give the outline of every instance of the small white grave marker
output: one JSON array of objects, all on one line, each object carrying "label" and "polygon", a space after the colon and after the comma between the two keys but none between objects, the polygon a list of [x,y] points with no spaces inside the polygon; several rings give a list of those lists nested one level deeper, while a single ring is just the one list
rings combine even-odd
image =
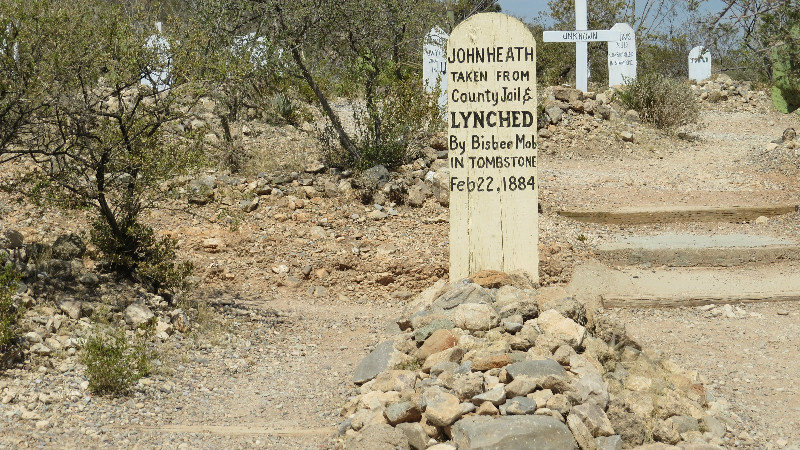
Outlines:
[{"label": "small white grave marker", "polygon": [[170,80],[170,67],[172,60],[170,52],[170,43],[161,35],[162,31],[162,22],[156,22],[155,26],[158,34],[151,35],[147,40],[146,45],[157,52],[158,60],[158,66],[153,68],[149,68],[149,75],[142,78],[141,83],[150,87],[155,87],[160,91],[168,89]]},{"label": "small white grave marker", "polygon": [[425,39],[423,55],[423,82],[425,87],[428,92],[433,92],[438,85],[440,89],[439,105],[441,109],[445,109],[447,105],[447,60],[445,54],[445,49],[449,36],[441,29],[435,26],[428,34]]},{"label": "small white grave marker", "polygon": [[8,54],[10,50],[11,56],[14,61],[19,61],[18,42],[13,42],[10,49],[7,39],[10,39],[12,34],[12,24],[7,24],[5,31],[3,35],[2,44],[2,49],[4,53]]},{"label": "small white grave marker", "polygon": [[609,86],[626,85],[636,79],[637,75],[637,61],[635,32],[630,25],[623,23],[617,23],[610,30],[620,32],[620,40],[608,43],[608,58]]},{"label": "small white grave marker", "polygon": [[711,53],[702,46],[697,46],[690,51],[688,59],[689,67],[689,77],[691,80],[702,81],[711,77],[712,71],[712,66]]},{"label": "small white grave marker", "polygon": [[543,36],[543,42],[574,42],[576,46],[576,88],[584,92],[588,91],[589,66],[588,61],[588,42],[609,41],[616,41],[620,39],[620,32],[609,30],[587,30],[588,26],[587,9],[587,0],[575,0],[576,22],[576,31],[544,31]]},{"label": "small white grave marker", "polygon": [[249,53],[249,59],[251,64],[256,67],[259,68],[267,67],[269,63],[269,48],[265,39],[263,36],[256,36],[256,32],[252,32],[243,36],[237,36],[234,40],[232,51],[236,54],[240,55],[245,53]]},{"label": "small white grave marker", "polygon": [[457,281],[479,270],[524,271],[538,279],[538,217],[536,56],[535,40],[528,28],[518,20],[500,13],[483,13],[471,17],[453,29],[447,48],[448,106],[450,189],[450,280]]}]

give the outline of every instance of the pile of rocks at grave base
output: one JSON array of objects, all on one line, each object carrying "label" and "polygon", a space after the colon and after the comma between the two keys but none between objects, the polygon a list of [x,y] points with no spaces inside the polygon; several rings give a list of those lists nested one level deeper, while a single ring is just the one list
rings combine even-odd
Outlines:
[{"label": "pile of rocks at grave base", "polygon": [[696,373],[687,372],[668,361],[657,360],[628,337],[623,326],[605,317],[587,319],[585,308],[570,296],[539,305],[535,291],[523,275],[509,275],[498,272],[481,272],[452,285],[439,282],[417,296],[405,315],[397,323],[402,331],[376,347],[357,367],[353,381],[360,387],[341,410],[345,419],[340,428],[344,448],[355,449],[609,449],[629,448],[649,444],[651,448],[714,449],[723,443],[727,425],[713,415],[721,407],[708,396]]},{"label": "pile of rocks at grave base", "polygon": [[755,109],[761,106],[769,106],[769,94],[762,90],[754,90],[750,81],[733,80],[730,76],[720,73],[713,76],[703,81],[695,82],[691,85],[692,90],[699,98],[703,104],[711,104],[713,109],[723,109],[739,111],[751,109]]}]

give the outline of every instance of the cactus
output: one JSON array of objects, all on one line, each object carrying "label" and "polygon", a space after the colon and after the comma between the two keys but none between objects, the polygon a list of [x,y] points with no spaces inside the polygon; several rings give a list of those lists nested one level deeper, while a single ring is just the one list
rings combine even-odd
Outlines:
[{"label": "cactus", "polygon": [[[796,49],[798,45],[784,44],[773,48],[773,78],[772,97],[773,103],[777,110],[783,113],[789,113],[794,111],[800,109],[800,64],[792,49]],[[793,39],[800,39],[800,26],[793,26],[791,34]]]}]

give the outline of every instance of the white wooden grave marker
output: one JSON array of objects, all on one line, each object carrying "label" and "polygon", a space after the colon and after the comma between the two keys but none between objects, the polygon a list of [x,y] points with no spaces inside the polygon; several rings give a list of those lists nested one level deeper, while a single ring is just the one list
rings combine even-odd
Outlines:
[{"label": "white wooden grave marker", "polygon": [[538,279],[538,221],[536,53],[535,38],[521,21],[499,13],[483,13],[471,17],[453,29],[447,47],[450,196],[450,279],[456,281],[480,270],[523,271]]},{"label": "white wooden grave marker", "polygon": [[159,62],[157,67],[150,69],[149,77],[146,76],[141,79],[142,84],[152,87],[156,87],[159,91],[163,91],[169,88],[170,76],[170,67],[172,59],[170,53],[170,43],[161,35],[162,31],[162,22],[156,22],[155,26],[158,34],[151,35],[146,42],[147,47],[155,50],[157,54]]},{"label": "white wooden grave marker", "polygon": [[620,32],[620,40],[608,43],[608,58],[609,86],[626,85],[635,80],[637,76],[637,61],[635,32],[630,25],[623,23],[617,23],[610,30]]},{"label": "white wooden grave marker", "polygon": [[3,53],[10,54],[12,59],[17,62],[19,61],[18,42],[13,42],[9,49],[9,45],[7,39],[10,39],[12,34],[12,24],[7,24],[5,31],[3,35],[2,43],[2,47]]},{"label": "white wooden grave marker", "polygon": [[589,67],[588,62],[588,42],[609,41],[616,41],[620,39],[620,32],[609,30],[587,30],[588,26],[587,9],[587,0],[575,0],[576,20],[576,31],[544,31],[543,36],[543,42],[574,42],[576,46],[576,88],[584,92],[588,90]]},{"label": "white wooden grave marker", "polygon": [[688,59],[689,67],[689,77],[691,80],[702,81],[711,77],[712,71],[711,53],[702,46],[697,46],[690,51]]},{"label": "white wooden grave marker", "polygon": [[425,87],[428,92],[433,92],[437,85],[440,89],[439,104],[440,108],[445,109],[447,105],[447,60],[445,54],[446,43],[449,37],[441,28],[435,27],[426,35],[424,43],[423,60],[423,82]]}]

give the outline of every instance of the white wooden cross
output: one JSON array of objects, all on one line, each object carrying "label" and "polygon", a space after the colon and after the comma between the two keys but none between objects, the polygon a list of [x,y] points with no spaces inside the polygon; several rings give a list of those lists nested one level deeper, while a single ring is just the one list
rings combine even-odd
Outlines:
[{"label": "white wooden cross", "polygon": [[587,0],[575,0],[576,22],[576,31],[544,31],[543,36],[543,42],[574,42],[576,46],[576,88],[584,92],[588,91],[588,42],[609,41],[618,41],[622,37],[620,32],[608,30],[587,30],[588,26],[587,9]]}]

